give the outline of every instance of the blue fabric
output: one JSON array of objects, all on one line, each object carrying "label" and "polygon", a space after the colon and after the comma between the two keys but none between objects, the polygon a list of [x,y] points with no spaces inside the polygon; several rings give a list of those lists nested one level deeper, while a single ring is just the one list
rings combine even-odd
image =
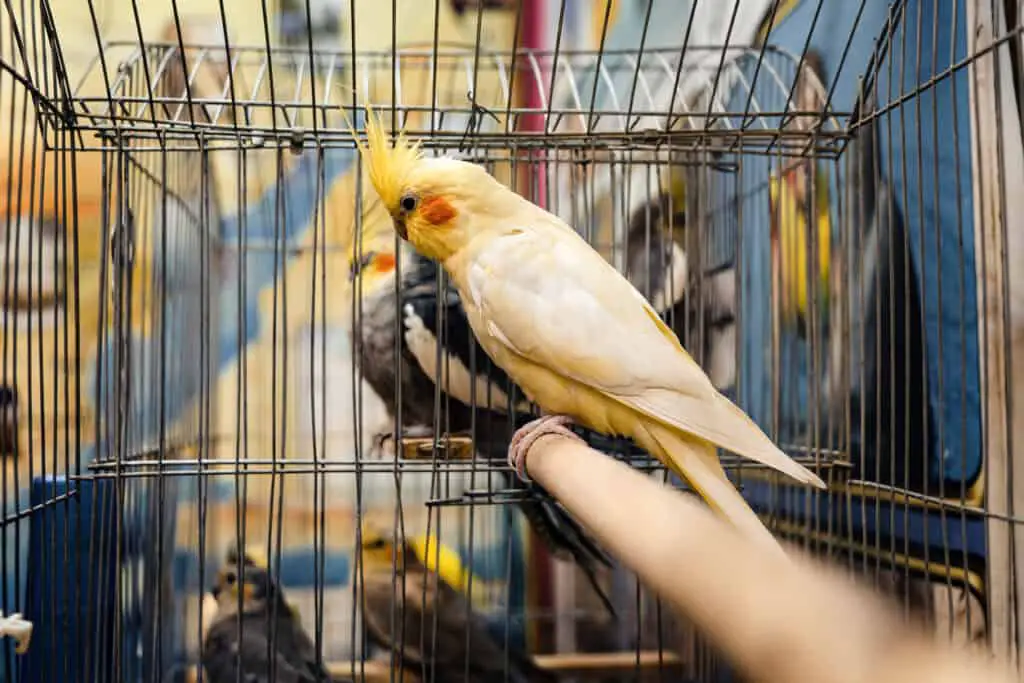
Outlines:
[{"label": "blue fabric", "polygon": [[[936,417],[929,445],[932,474],[952,482],[973,482],[982,471],[978,335],[968,70],[961,70],[887,117],[892,131],[892,144],[882,146],[882,163],[896,188],[908,188],[899,203],[911,244],[912,265],[922,288],[926,334],[928,401]],[[920,36],[910,27],[896,37],[899,60],[908,65],[901,83],[891,83],[888,67],[880,72],[879,93],[910,92],[966,55],[966,3],[950,3],[939,0],[907,0],[905,11],[911,27],[921,22]],[[954,24],[957,28],[954,51],[950,49]],[[934,53],[934,63],[926,57]],[[917,67],[917,54],[923,55]]]},{"label": "blue fabric", "polygon": [[[100,568],[115,568],[116,546],[111,538],[104,544],[93,545],[90,532],[100,528],[114,529],[115,499],[114,481],[106,480],[70,482],[63,477],[35,478],[30,488],[31,504],[40,508],[32,515],[26,574],[27,594],[24,616],[35,625],[29,650],[21,657],[13,656],[13,642],[4,638],[5,660],[20,669],[20,679],[4,666],[0,680],[20,680],[24,683],[44,681],[63,681],[67,683],[84,683],[97,679],[91,674],[110,662],[114,632],[115,572],[100,572]],[[106,651],[107,662],[97,658],[102,651]],[[73,493],[57,503],[50,502]]]},{"label": "blue fabric", "polygon": [[[912,268],[923,300],[927,372],[927,394],[934,430],[927,436],[930,476],[952,482],[973,482],[981,471],[980,411],[970,143],[967,72],[963,70],[880,119],[878,126],[881,171],[894,189],[897,208],[909,241]],[[881,62],[877,92],[880,107],[911,91],[966,54],[964,5],[933,0],[910,0],[905,4],[905,25],[892,40],[898,53]],[[743,317],[744,325],[743,402],[762,425],[771,424],[769,364],[762,340],[770,338],[768,230],[744,229]],[[842,112],[851,110],[860,80],[887,15],[889,3],[884,0],[867,1],[834,91],[833,106]],[[859,3],[824,3],[809,46],[823,58],[826,82],[833,82],[849,34],[854,28]],[[769,43],[801,55],[813,16],[820,3],[802,1],[770,34]],[[792,382],[799,395],[779,416],[784,423],[804,414],[808,403],[806,351],[784,354],[782,378],[805,378]],[[746,159],[743,173],[763,178],[767,162]],[[899,75],[902,62],[903,82],[890,82],[889,72]],[[838,217],[838,200],[833,189],[832,215]],[[784,339],[786,347],[800,347],[798,340]],[[953,24],[958,27],[954,45]]]},{"label": "blue fabric", "polygon": [[744,496],[755,510],[798,527],[805,524],[812,529],[826,530],[820,520],[831,519],[829,533],[852,540],[851,547],[846,550],[855,554],[881,550],[895,554],[911,552],[929,558],[936,564],[947,562],[958,569],[965,562],[976,568],[986,555],[985,517],[981,514],[970,513],[965,519],[926,508],[910,507],[902,503],[893,503],[860,496],[846,496],[839,494],[823,494],[795,488],[780,497],[777,487],[764,481],[744,481]]}]

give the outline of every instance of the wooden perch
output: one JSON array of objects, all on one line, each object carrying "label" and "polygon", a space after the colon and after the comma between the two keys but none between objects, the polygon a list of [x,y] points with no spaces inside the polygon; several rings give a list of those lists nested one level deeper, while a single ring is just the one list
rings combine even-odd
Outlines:
[{"label": "wooden perch", "polygon": [[946,647],[905,622],[878,596],[835,570],[792,550],[789,559],[747,542],[691,496],[673,490],[577,441],[551,434],[538,440],[526,456],[529,475],[564,505],[607,549],[708,638],[745,676],[755,681],[795,683],[885,683],[998,682],[1015,680],[1006,666],[980,654]]},{"label": "wooden perch", "polygon": [[443,435],[435,441],[433,437],[405,437],[401,438],[402,448],[402,457],[409,459],[429,459],[433,457],[435,446],[437,449],[439,458],[445,460],[468,460],[472,459],[474,452],[472,439],[461,435]]}]

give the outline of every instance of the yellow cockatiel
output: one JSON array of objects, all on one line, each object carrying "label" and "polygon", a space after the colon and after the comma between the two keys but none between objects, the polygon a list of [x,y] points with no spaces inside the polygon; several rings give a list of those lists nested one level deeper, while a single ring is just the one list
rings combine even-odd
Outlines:
[{"label": "yellow cockatiel", "polygon": [[425,256],[442,264],[460,293],[471,327],[485,351],[547,415],[521,429],[513,440],[508,457],[520,472],[527,449],[538,436],[554,432],[576,437],[564,426],[573,421],[600,432],[627,436],[692,485],[714,509],[751,537],[776,544],[773,538],[727,478],[717,456],[716,444],[776,469],[803,483],[825,488],[822,480],[781,452],[746,414],[720,394],[639,292],[566,223],[505,187],[479,166],[451,158],[427,158],[401,134],[392,147],[375,113],[367,112],[367,143],[359,145],[372,183],[389,213],[399,235]]}]

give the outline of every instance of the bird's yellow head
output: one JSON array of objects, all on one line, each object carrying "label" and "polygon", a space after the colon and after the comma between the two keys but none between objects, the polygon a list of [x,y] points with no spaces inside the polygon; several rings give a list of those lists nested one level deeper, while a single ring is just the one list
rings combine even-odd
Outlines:
[{"label": "bird's yellow head", "polygon": [[218,573],[211,592],[218,604],[218,614],[237,611],[240,601],[242,612],[257,612],[263,610],[271,599],[276,597],[276,586],[268,571],[245,558],[239,572],[237,564],[226,564]]},{"label": "bird's yellow head", "polygon": [[425,257],[442,263],[463,248],[489,222],[480,220],[480,216],[506,200],[503,196],[512,194],[479,166],[458,159],[425,157],[418,143],[409,141],[404,133],[399,133],[394,145],[390,144],[382,122],[371,109],[367,108],[366,124],[367,142],[359,145],[370,181],[391,218],[396,232]]},{"label": "bird's yellow head", "polygon": [[390,535],[373,528],[365,526],[361,535],[360,550],[364,566],[371,570],[385,570],[390,571],[392,567],[403,568],[406,563],[418,561],[407,544],[400,544]]},{"label": "bird's yellow head", "polygon": [[211,593],[218,605],[218,615],[237,611],[240,600],[244,612],[257,612],[266,608],[269,603],[278,602],[281,615],[285,609],[294,617],[299,618],[297,609],[286,601],[282,592],[269,569],[266,554],[259,548],[250,547],[244,550],[240,557],[238,548],[228,549],[224,563],[217,575]]},{"label": "bird's yellow head", "polygon": [[357,228],[358,232],[352,239],[348,249],[349,282],[354,283],[358,279],[364,292],[376,291],[379,287],[387,285],[394,286],[394,277],[397,267],[396,248],[396,238],[391,226],[391,219],[381,200],[375,196],[364,198],[364,206],[359,224]]},{"label": "bird's yellow head", "polygon": [[484,581],[463,564],[459,555],[452,547],[440,542],[434,534],[417,534],[406,539],[404,543],[399,544],[391,537],[375,529],[364,528],[361,544],[361,549],[366,567],[390,571],[393,566],[400,570],[405,566],[415,564],[437,574],[451,587],[464,593],[472,580],[478,587],[476,591],[477,599],[485,594],[479,587],[484,585]]}]

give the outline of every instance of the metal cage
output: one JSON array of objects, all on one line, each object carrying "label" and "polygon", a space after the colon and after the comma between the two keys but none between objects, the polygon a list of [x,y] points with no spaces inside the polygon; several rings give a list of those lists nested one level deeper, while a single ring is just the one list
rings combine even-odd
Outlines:
[{"label": "metal cage", "polygon": [[[828,480],[828,492],[809,492],[723,453],[726,470],[773,531],[874,584],[949,639],[1016,657],[1018,620],[1014,457],[1022,452],[1022,283],[1012,258],[1024,248],[1012,190],[1021,174],[1021,13],[1013,4],[975,0],[789,0],[734,3],[646,1],[398,2],[277,3],[223,0],[213,8],[90,0],[74,8],[46,0],[13,0],[0,9],[0,220],[5,225],[3,411],[2,611],[31,619],[35,635],[25,655],[4,644],[0,680],[211,680],[200,665],[213,610],[207,591],[232,546],[263,558],[333,676],[382,680],[440,677],[432,667],[393,667],[364,638],[366,571],[359,547],[371,527],[417,541],[422,562],[458,564],[459,589],[493,638],[561,677],[728,678],[725,664],[620,566],[597,572],[619,616],[610,620],[580,567],[553,557],[529,516],[554,504],[544,492],[518,481],[483,440],[487,396],[474,394],[467,411],[439,385],[416,433],[366,382],[367,326],[415,293],[434,302],[433,334],[442,346],[466,338],[467,328],[443,306],[447,284],[436,269],[414,290],[405,278],[413,269],[364,177],[354,142],[368,103],[432,154],[452,154],[482,165],[508,186],[571,224],[653,301],[716,387],[743,407],[784,450]],[[590,443],[659,477],[670,478],[632,444],[589,433]],[[396,272],[376,289],[351,271],[368,252],[391,254]],[[402,357],[403,315],[392,311],[390,349]],[[468,372],[486,375],[490,361],[472,352]],[[391,380],[400,407],[407,380],[398,369]]]}]

